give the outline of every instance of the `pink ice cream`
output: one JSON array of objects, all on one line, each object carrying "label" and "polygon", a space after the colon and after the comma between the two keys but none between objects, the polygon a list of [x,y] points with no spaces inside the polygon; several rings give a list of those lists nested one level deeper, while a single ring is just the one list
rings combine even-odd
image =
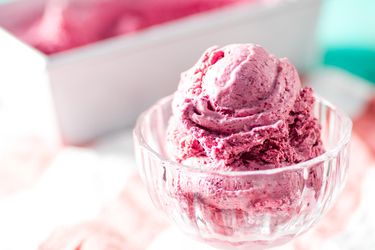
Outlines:
[{"label": "pink ice cream", "polygon": [[[173,115],[170,120],[167,141],[170,157],[180,163],[197,167],[206,171],[232,171],[262,170],[280,168],[307,160],[322,154],[324,150],[320,136],[320,127],[312,112],[314,100],[312,88],[302,88],[296,68],[285,58],[279,59],[258,45],[248,44],[233,44],[221,48],[215,47],[208,49],[193,67],[181,75],[181,80],[173,101]],[[251,231],[257,221],[255,217],[269,215],[271,228],[280,226],[301,209],[299,202],[304,189],[309,190],[311,199],[320,192],[322,180],[321,168],[318,167],[308,173],[308,177],[303,177],[303,173],[298,171],[283,172],[276,175],[247,175],[228,178],[220,174],[211,174],[188,176],[182,171],[171,187],[171,195],[179,200],[183,211],[191,218],[196,218],[198,200],[200,214],[212,230],[221,235],[232,235],[239,229]]]},{"label": "pink ice cream", "polygon": [[23,40],[39,50],[47,54],[51,54],[87,44],[100,40],[111,37],[112,33],[111,26],[115,25],[124,8],[120,1],[107,0],[95,1],[62,1],[50,0],[47,4],[44,10],[43,15],[33,22],[13,32]]},{"label": "pink ice cream", "polygon": [[10,30],[23,40],[46,54],[52,54],[91,43],[111,37],[124,34],[128,34],[158,24],[188,16],[197,13],[219,8],[224,6],[252,0],[179,0],[175,1],[169,0],[120,0],[49,0],[44,10],[42,16],[24,26]]},{"label": "pink ice cream", "polygon": [[248,44],[231,45],[221,48],[216,47],[208,49],[194,67],[182,74],[180,84],[173,101],[173,114],[169,138],[172,144],[173,154],[177,161],[184,162],[198,158],[205,163],[206,168],[237,171],[276,168],[307,160],[322,153],[323,149],[320,137],[320,128],[311,111],[314,100],[312,90],[308,88],[301,89],[301,84],[295,67],[286,59],[278,59],[259,46]]}]

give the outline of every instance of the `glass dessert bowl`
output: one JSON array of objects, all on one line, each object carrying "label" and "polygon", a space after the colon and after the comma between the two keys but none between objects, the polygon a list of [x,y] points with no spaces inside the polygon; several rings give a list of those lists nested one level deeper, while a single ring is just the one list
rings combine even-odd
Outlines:
[{"label": "glass dessert bowl", "polygon": [[328,209],[343,186],[348,166],[348,148],[351,132],[351,120],[327,102],[319,98],[314,98],[312,89],[301,85],[297,70],[287,58],[278,58],[259,45],[249,44],[230,44],[222,47],[214,46],[207,49],[193,67],[182,73],[177,90],[172,97],[165,98],[141,115],[134,131],[135,137],[136,157],[141,167],[141,173],[154,203],[179,227],[188,234],[219,248],[232,249],[263,249],[285,243],[309,229]]},{"label": "glass dessert bowl", "polygon": [[314,113],[321,127],[321,137],[326,152],[309,160],[285,167],[263,170],[241,171],[218,171],[206,170],[192,160],[190,165],[184,165],[174,162],[169,156],[166,140],[166,133],[169,120],[172,114],[171,102],[172,95],[163,99],[142,114],[137,121],[134,131],[135,152],[141,175],[153,202],[158,209],[162,210],[171,221],[185,233],[218,248],[225,249],[264,249],[286,243],[294,238],[310,229],[328,210],[344,186],[348,168],[349,146],[352,124],[350,119],[343,113],[322,98],[316,97],[313,109]]},{"label": "glass dessert bowl", "polygon": [[134,132],[136,158],[140,168],[140,173],[155,206],[164,212],[169,219],[174,223],[185,233],[218,248],[227,249],[263,249],[283,244],[305,232],[315,224],[330,207],[344,186],[349,162],[349,145],[352,123],[348,117],[325,100],[317,97],[314,106],[314,114],[318,120],[321,127],[321,134],[325,149],[324,153],[310,160],[289,166],[274,169],[250,171],[210,171],[203,169],[198,165],[183,165],[169,160],[165,141],[168,122],[171,115],[171,103],[172,97],[166,97],[141,115],[138,120]]}]

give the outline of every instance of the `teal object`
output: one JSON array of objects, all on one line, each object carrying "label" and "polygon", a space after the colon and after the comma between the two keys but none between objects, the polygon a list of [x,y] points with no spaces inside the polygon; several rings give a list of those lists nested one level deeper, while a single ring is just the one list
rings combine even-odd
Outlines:
[{"label": "teal object", "polygon": [[352,48],[348,47],[344,48],[331,48],[326,51],[323,62],[325,65],[336,66],[346,70],[354,74],[364,78],[375,84],[375,50],[368,49],[364,48],[358,48],[354,47]]},{"label": "teal object", "polygon": [[366,79],[375,84],[375,0],[323,0],[323,6],[319,26],[319,43],[324,52],[323,64],[342,68],[350,72]]}]

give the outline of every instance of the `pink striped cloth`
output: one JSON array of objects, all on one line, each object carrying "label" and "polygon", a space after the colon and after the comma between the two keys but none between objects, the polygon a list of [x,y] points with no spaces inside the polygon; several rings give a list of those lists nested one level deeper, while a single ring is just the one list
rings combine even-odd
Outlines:
[{"label": "pink striped cloth", "polygon": [[89,221],[82,222],[76,225],[70,226],[62,226],[53,231],[39,247],[40,250],[135,250],[146,249],[148,245],[167,225],[152,207],[145,189],[138,175],[132,175],[128,180],[122,192],[112,201],[105,205],[98,216]]},{"label": "pink striped cloth", "polygon": [[57,148],[51,148],[49,144],[40,136],[26,136],[24,137],[16,138],[5,148],[1,150],[0,155],[0,198],[5,195],[8,195],[29,187],[35,183],[49,165],[57,151]]}]

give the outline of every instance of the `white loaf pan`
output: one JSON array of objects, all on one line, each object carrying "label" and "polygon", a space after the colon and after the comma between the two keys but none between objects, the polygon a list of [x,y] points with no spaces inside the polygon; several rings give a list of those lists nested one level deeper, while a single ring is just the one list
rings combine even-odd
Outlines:
[{"label": "white loaf pan", "polygon": [[[61,135],[65,142],[72,144],[81,144],[92,140],[101,135],[126,126],[132,125],[139,113],[161,97],[170,94],[176,89],[181,72],[189,68],[207,47],[232,43],[259,43],[279,57],[288,57],[300,70],[304,70],[314,64],[316,58],[315,39],[314,32],[321,2],[317,0],[286,0],[282,1],[248,3],[194,15],[189,17],[148,28],[133,35],[116,37],[90,45],[49,56],[42,53],[19,41],[4,29],[0,29],[0,59],[1,71],[7,71],[11,76],[5,84],[19,85],[19,91],[25,91],[24,84],[34,90],[29,94],[38,96],[39,102],[53,100]],[[40,8],[41,1],[22,1],[0,5],[0,24],[8,27],[19,18],[27,18],[26,12],[33,8]],[[43,89],[40,95],[35,94],[36,89]],[[26,106],[32,105],[32,99]],[[46,108],[39,112],[48,112]]]}]

